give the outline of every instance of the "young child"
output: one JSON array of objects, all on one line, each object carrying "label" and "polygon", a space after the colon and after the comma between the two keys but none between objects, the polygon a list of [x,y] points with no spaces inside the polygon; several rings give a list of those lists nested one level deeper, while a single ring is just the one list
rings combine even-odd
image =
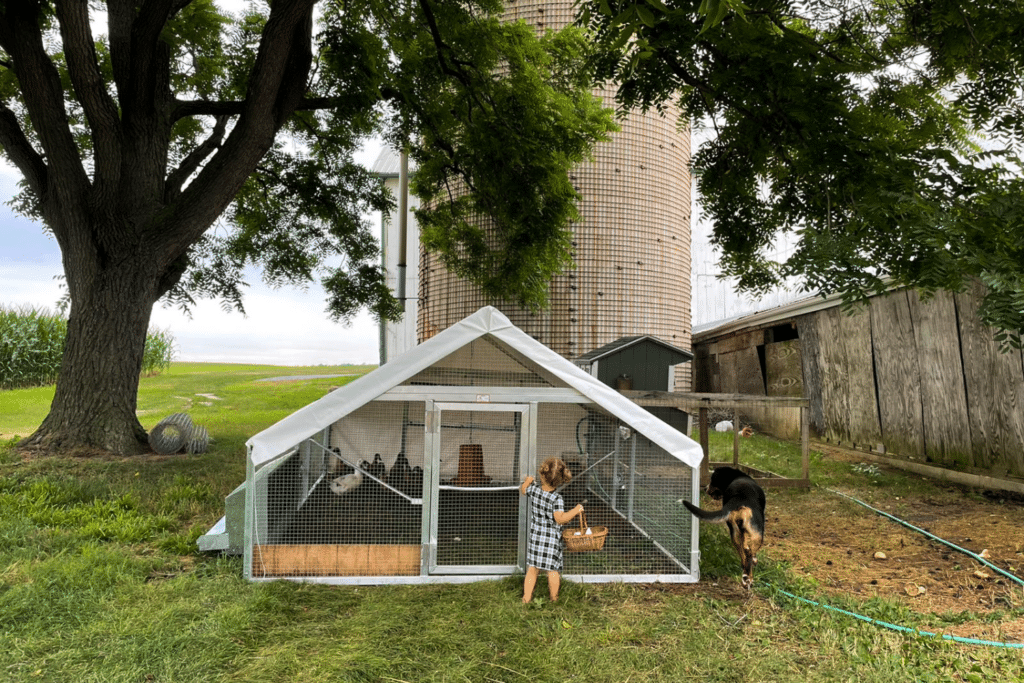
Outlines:
[{"label": "young child", "polygon": [[527,550],[527,569],[524,585],[523,603],[531,602],[539,570],[544,569],[547,573],[550,598],[552,602],[557,601],[560,585],[560,573],[562,566],[563,543],[560,526],[583,512],[583,506],[579,505],[565,513],[563,497],[554,490],[572,479],[572,473],[560,458],[548,458],[539,469],[540,486],[535,485],[533,477],[527,475],[520,488],[521,495],[530,495],[530,526]]}]

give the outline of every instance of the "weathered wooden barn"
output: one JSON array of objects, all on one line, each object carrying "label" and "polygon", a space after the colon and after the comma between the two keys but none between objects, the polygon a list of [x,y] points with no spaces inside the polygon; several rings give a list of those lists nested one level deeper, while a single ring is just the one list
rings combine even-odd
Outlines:
[{"label": "weathered wooden barn", "polygon": [[[694,332],[694,391],[776,396],[804,395],[809,399],[811,432],[815,438],[876,453],[894,454],[945,468],[1000,477],[1024,477],[1024,359],[1020,350],[1005,351],[993,339],[993,331],[980,323],[977,313],[983,292],[979,286],[960,294],[940,293],[925,301],[913,290],[898,290],[877,296],[852,311],[845,311],[837,299],[810,298]],[[768,431],[786,432],[785,425],[771,426]]]}]

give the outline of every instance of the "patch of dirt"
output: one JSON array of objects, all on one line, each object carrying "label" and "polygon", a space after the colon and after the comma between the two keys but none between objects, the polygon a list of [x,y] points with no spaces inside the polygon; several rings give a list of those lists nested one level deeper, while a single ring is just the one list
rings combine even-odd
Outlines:
[{"label": "patch of dirt", "polygon": [[[1024,587],[968,555],[821,487],[808,491],[767,490],[766,542],[760,557],[788,563],[794,573],[816,582],[816,594],[803,597],[827,601],[829,596],[849,596],[860,602],[874,597],[893,599],[920,614],[960,615],[947,627],[900,624],[933,632],[1004,642],[1024,643]],[[871,487],[866,476],[864,489],[844,493],[948,542],[982,556],[997,567],[1024,580],[1024,499],[1013,494],[972,491],[938,482],[924,488],[920,498],[888,496],[884,487]],[[726,600],[750,599],[739,585],[738,576],[719,579],[717,587],[704,580],[692,590]],[[857,461],[853,455],[829,451],[828,457]]]}]

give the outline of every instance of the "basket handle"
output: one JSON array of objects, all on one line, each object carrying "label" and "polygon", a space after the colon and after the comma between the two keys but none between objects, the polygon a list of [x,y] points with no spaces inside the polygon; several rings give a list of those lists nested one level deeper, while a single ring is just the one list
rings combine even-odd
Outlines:
[{"label": "basket handle", "polygon": [[580,530],[581,532],[585,531],[586,527],[587,527],[586,523],[585,512],[581,510],[579,517],[580,523]]}]

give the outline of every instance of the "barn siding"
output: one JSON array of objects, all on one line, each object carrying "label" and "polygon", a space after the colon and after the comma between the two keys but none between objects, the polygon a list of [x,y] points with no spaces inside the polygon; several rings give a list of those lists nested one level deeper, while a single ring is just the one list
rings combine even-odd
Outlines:
[{"label": "barn siding", "polygon": [[772,396],[784,396],[803,397],[804,393],[803,381],[801,369],[801,346],[799,339],[767,344],[765,345],[767,395]]},{"label": "barn siding", "polygon": [[[837,306],[789,318],[798,329],[803,391],[809,401],[810,430],[820,438],[861,447],[881,447],[898,455],[923,457],[949,468],[985,470],[996,476],[1008,473],[1024,477],[1024,356],[1020,350],[1004,353],[992,337],[993,331],[981,325],[977,312],[984,291],[979,285],[961,294],[938,293],[923,302],[915,291],[899,291],[872,298],[867,306],[847,315]],[[712,391],[741,391],[741,378],[751,371],[758,344],[764,344],[765,329],[741,329],[718,338],[704,336],[695,342],[695,373],[704,378],[722,377]],[[772,343],[765,345],[765,377],[769,395],[774,395],[776,362]]]},{"label": "barn siding", "polygon": [[983,293],[976,285],[973,290],[955,296],[963,351],[965,385],[967,389],[974,466],[986,469],[997,475],[1024,469],[1024,457],[1021,452],[1024,441],[1024,380],[1018,352],[1002,353],[997,342],[992,339],[991,331],[981,325],[976,312]]},{"label": "barn siding", "polygon": [[952,295],[941,291],[923,302],[916,292],[909,292],[908,299],[919,360],[924,446],[923,452],[912,453],[949,467],[965,467],[971,463],[971,441],[957,315]]},{"label": "barn siding", "polygon": [[905,290],[872,299],[870,305],[873,350],[875,363],[881,440],[887,452],[906,453],[924,453],[924,443],[922,415],[921,375],[908,296]]},{"label": "barn siding", "polygon": [[841,340],[846,352],[847,375],[849,380],[849,386],[844,388],[849,397],[850,419],[849,437],[855,445],[880,445],[882,441],[877,398],[872,347],[871,317],[867,309],[859,308],[855,314],[849,315],[838,309],[834,309],[839,316],[839,325]]},{"label": "barn siding", "polygon": [[840,322],[841,312],[837,309],[828,309],[817,314],[819,353],[819,375],[824,425],[823,436],[830,441],[847,442],[851,441],[850,420],[851,410],[849,405],[850,395],[849,370]]},{"label": "barn siding", "polygon": [[827,427],[823,410],[824,401],[822,390],[821,347],[819,342],[818,323],[818,314],[807,314],[796,319],[796,324],[801,338],[801,363],[803,375],[804,392],[809,404],[808,415],[810,432],[819,437],[826,435]]}]

